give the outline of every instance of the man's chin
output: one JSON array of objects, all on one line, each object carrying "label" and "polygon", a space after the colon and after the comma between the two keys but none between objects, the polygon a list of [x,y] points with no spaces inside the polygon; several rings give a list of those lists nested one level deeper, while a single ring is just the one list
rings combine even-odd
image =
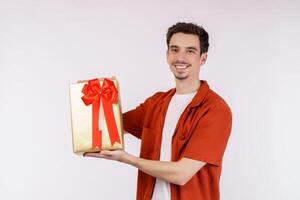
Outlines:
[{"label": "man's chin", "polygon": [[174,75],[177,80],[184,80],[188,78],[188,75],[182,76]]}]

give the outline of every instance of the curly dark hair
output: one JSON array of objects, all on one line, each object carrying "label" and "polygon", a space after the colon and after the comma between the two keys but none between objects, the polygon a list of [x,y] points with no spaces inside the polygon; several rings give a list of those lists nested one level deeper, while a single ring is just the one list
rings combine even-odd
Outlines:
[{"label": "curly dark hair", "polygon": [[168,31],[166,35],[166,40],[168,48],[169,48],[169,44],[172,36],[176,33],[183,32],[181,33],[189,34],[193,34],[198,36],[200,44],[200,55],[208,51],[209,43],[209,36],[208,34],[203,27],[192,23],[179,22],[175,24],[168,28]]}]

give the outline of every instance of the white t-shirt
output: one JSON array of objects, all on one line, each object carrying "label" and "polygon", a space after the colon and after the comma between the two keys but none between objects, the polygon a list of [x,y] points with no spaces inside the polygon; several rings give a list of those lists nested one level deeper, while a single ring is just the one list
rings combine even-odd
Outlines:
[{"label": "white t-shirt", "polygon": [[[197,91],[194,91],[196,92],[185,94],[179,94],[175,93],[170,101],[166,115],[165,121],[162,134],[162,141],[160,155],[160,161],[171,161],[171,147],[172,137],[174,133],[177,123],[182,113],[188,104],[190,103]],[[152,200],[169,200],[171,199],[170,192],[170,183],[159,178],[156,178],[155,186],[153,191]]]}]

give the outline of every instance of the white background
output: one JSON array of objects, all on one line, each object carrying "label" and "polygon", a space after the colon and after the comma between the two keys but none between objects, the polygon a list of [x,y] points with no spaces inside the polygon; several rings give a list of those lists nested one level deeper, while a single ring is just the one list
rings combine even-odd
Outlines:
[{"label": "white background", "polygon": [[[168,68],[165,57],[166,48],[165,37],[167,28],[178,21],[194,22],[203,26],[210,34],[210,46],[208,60],[201,70],[200,78],[208,81],[209,85],[227,101],[233,112],[233,129],[224,158],[221,182],[221,196],[223,200],[293,200],[300,199],[299,189],[300,147],[299,125],[300,53],[300,1],[189,1],[78,1],[31,1],[0,1],[0,156],[0,199],[47,199],[72,200],[91,199],[135,199],[136,187],[137,169],[131,166],[113,161],[79,157],[72,153],[70,114],[68,84],[80,79],[86,79],[116,75],[121,85],[122,110],[126,111],[133,108],[155,92],[160,90],[164,91],[176,85]],[[140,142],[131,135],[125,135],[126,151],[138,156]]]}]

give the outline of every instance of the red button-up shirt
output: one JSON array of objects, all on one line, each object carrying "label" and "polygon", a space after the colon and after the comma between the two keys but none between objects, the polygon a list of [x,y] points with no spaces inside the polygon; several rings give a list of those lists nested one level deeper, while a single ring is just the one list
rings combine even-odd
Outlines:
[{"label": "red button-up shirt", "polygon": [[[186,184],[182,186],[170,183],[171,193],[171,200],[220,200],[219,185],[222,163],[222,159],[231,130],[232,120],[232,115],[230,109],[224,100],[210,88],[206,81],[201,80],[201,84],[195,96],[182,113],[176,126],[172,140],[172,148],[171,161],[177,161],[184,157],[205,162],[207,163],[204,167],[199,170]],[[123,126],[125,131],[133,135],[141,140],[140,155],[141,158],[153,160],[159,160],[164,122],[169,102],[177,90],[173,88],[166,92],[158,92],[148,98],[141,104],[134,109],[123,114]],[[150,200],[154,187],[156,178],[149,175],[139,170],[138,174],[137,189],[137,200]]]}]

